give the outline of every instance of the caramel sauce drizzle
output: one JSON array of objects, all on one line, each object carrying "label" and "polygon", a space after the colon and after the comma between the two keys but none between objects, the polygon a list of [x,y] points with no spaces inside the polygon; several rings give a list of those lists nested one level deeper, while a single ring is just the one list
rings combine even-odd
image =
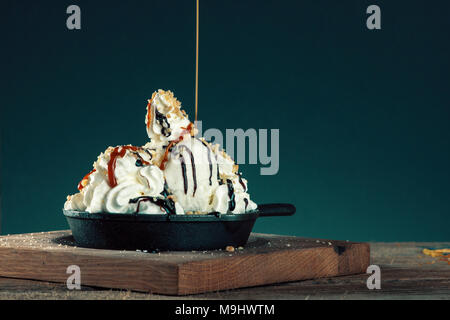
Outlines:
[{"label": "caramel sauce drizzle", "polygon": [[89,176],[97,170],[95,169],[94,169],[91,171],[83,177],[83,179],[79,182],[78,187],[77,187],[80,192],[84,187],[82,183],[84,180],[88,179]]},{"label": "caramel sauce drizzle", "polygon": [[[108,163],[108,178],[110,187],[113,188],[118,185],[117,184],[115,173],[116,161],[118,157],[122,158],[126,155],[126,150],[137,151],[143,148],[141,148],[134,146],[117,146],[119,147],[115,147],[113,151],[111,152],[110,159]],[[141,159],[143,165],[149,165],[150,163],[142,159],[142,161]]]},{"label": "caramel sauce drizzle", "polygon": [[170,142],[168,146],[166,148],[163,158],[159,167],[162,170],[166,169],[165,168],[165,163],[166,163],[168,159],[168,155],[172,147],[176,144],[182,141],[184,137],[183,138],[184,134],[189,133],[192,135],[193,123],[190,123],[187,128],[182,127],[183,131],[179,138]]},{"label": "caramel sauce drizzle", "polygon": [[195,122],[197,122],[198,106],[198,68],[199,62],[198,64],[199,56],[199,0],[197,0],[196,3],[196,63],[195,84]]},{"label": "caramel sauce drizzle", "polygon": [[148,100],[147,111],[147,129],[148,131],[150,127],[151,117],[151,107],[152,99],[150,99]]}]

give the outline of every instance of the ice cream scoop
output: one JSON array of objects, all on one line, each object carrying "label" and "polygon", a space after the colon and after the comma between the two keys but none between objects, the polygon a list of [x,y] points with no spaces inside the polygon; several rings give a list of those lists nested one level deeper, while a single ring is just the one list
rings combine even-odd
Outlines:
[{"label": "ice cream scoop", "polygon": [[165,91],[160,89],[152,94],[152,98],[148,100],[147,111],[145,121],[146,123],[147,133],[153,147],[161,147],[179,139],[181,135],[185,134],[188,127],[191,123],[185,111],[181,109],[181,103],[176,99],[171,91]]},{"label": "ice cream scoop", "polygon": [[200,137],[196,137],[196,130],[185,111],[181,110],[181,104],[170,91],[158,90],[148,102],[145,120],[149,142],[140,148],[132,145],[109,147],[100,155],[93,166],[93,170],[84,177],[78,185],[79,192],[67,198],[64,209],[92,213],[103,213],[178,214],[204,214],[212,212],[238,214],[255,210],[257,206],[250,198],[247,189],[247,182],[238,171],[238,167],[230,157],[216,144],[212,144]]},{"label": "ice cream scoop", "polygon": [[64,206],[66,210],[86,211],[92,213],[106,212],[115,213],[159,213],[163,212],[183,214],[183,209],[169,198],[165,196],[164,173],[159,167],[152,164],[152,150],[128,145],[126,146],[109,147],[105,152],[101,153],[94,165],[94,169],[82,179],[78,186],[79,193],[69,196]]}]

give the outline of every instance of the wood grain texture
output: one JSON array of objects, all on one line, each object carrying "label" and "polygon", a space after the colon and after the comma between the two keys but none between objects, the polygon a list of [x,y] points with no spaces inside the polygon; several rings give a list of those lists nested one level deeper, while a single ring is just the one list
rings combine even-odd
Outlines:
[{"label": "wood grain texture", "polygon": [[150,253],[135,251],[101,250],[75,247],[69,230],[41,233],[15,235],[0,237],[0,276],[7,277],[65,283],[67,279],[66,269],[70,265],[78,265],[81,270],[81,285],[108,288],[113,288],[174,295],[182,295],[264,285],[283,282],[364,273],[370,262],[369,245],[365,243],[312,239],[260,234],[252,234],[245,249],[229,252],[223,250],[192,252],[170,252]]},{"label": "wood grain texture", "polygon": [[0,300],[35,299],[69,299],[132,300],[136,299],[143,300],[190,300],[219,299],[223,300],[286,299],[304,300],[317,299],[349,300],[364,299],[450,299],[450,268],[448,263],[421,253],[423,248],[450,248],[450,242],[421,242],[381,243],[371,242],[370,246],[371,250],[371,263],[381,266],[381,290],[368,290],[366,284],[368,274],[361,274],[281,283],[269,285],[203,293],[185,296],[165,295],[126,290],[84,286],[79,290],[68,290],[65,284],[60,283],[0,277]]}]

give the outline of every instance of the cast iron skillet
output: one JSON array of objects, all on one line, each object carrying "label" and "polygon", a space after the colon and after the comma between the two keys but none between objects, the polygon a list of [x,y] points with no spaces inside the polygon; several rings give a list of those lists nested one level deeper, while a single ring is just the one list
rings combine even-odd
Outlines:
[{"label": "cast iron skillet", "polygon": [[255,222],[258,217],[277,216],[289,216],[295,213],[295,207],[290,204],[262,204],[255,211],[243,214],[222,214],[214,213],[206,215],[178,215],[156,214],[127,214],[93,213],[63,210],[77,245],[81,247],[109,249],[134,250],[162,250],[181,251],[223,249],[227,246],[241,246],[245,245]]}]

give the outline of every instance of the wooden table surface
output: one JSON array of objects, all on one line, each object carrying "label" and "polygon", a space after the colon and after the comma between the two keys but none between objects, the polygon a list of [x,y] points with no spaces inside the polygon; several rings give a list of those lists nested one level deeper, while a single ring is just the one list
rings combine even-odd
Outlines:
[{"label": "wooden table surface", "polygon": [[450,242],[426,243],[405,242],[399,243],[371,243],[371,264],[378,265],[381,269],[381,290],[368,290],[366,283],[369,274],[364,274],[293,282],[273,285],[231,290],[179,297],[173,296],[150,294],[120,290],[111,290],[88,287],[83,287],[79,290],[69,290],[62,284],[7,278],[0,277],[0,299],[124,299],[149,299],[153,300],[178,299],[288,299],[450,299],[450,262],[428,256],[422,253],[423,248],[450,248]]}]

